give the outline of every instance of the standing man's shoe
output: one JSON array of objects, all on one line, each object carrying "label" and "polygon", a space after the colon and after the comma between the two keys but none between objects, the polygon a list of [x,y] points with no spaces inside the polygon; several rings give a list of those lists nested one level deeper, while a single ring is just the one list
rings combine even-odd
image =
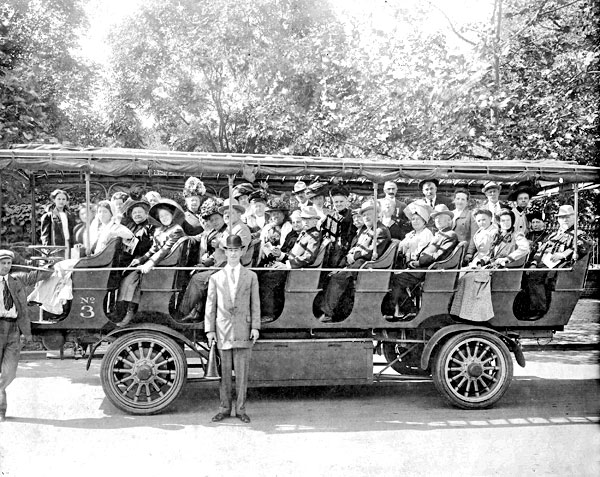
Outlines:
[{"label": "standing man's shoe", "polygon": [[250,423],[251,421],[250,417],[246,414],[245,413],[237,416],[243,423]]},{"label": "standing man's shoe", "polygon": [[219,413],[214,416],[213,415],[212,422],[219,422],[223,420],[227,417],[226,415],[220,412]]}]

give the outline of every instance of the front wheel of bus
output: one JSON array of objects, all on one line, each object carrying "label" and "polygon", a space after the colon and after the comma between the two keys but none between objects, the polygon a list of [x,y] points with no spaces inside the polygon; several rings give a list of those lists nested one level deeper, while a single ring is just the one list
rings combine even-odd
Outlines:
[{"label": "front wheel of bus", "polygon": [[511,382],[513,374],[513,364],[508,348],[498,337],[486,332],[471,331],[451,337],[441,348],[434,360],[433,373],[433,380],[439,392],[454,405],[464,409],[479,409],[491,407],[500,399],[507,390]]},{"label": "front wheel of bus", "polygon": [[133,414],[154,414],[162,411],[175,401],[183,390],[187,377],[187,364],[182,346],[169,337],[153,331],[136,331],[119,337],[109,347],[101,364],[101,379],[103,390],[110,401],[121,410]]}]

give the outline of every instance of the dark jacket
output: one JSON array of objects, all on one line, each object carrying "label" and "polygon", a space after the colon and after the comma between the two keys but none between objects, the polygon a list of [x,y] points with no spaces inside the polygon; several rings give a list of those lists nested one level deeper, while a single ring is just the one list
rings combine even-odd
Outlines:
[{"label": "dark jacket", "polygon": [[7,284],[13,298],[17,312],[17,324],[20,330],[23,335],[31,335],[31,329],[29,316],[27,312],[27,296],[28,294],[27,287],[32,287],[37,282],[50,277],[53,273],[52,269],[47,271],[17,272],[9,272],[8,277]]},{"label": "dark jacket", "polygon": [[450,227],[436,232],[433,239],[430,243],[421,253],[418,260],[419,264],[419,267],[428,267],[436,262],[442,261],[448,258],[459,242],[457,234]]},{"label": "dark jacket", "polygon": [[[64,246],[66,243],[63,231],[62,223],[59,214],[56,210],[55,206],[53,204],[47,208],[47,212],[41,217],[41,245],[47,245]],[[70,245],[75,244],[74,233],[74,228],[76,223],[74,215],[65,208],[65,212],[67,217],[68,229],[70,237]]]},{"label": "dark jacket", "polygon": [[289,253],[282,257],[282,261],[287,259],[290,262],[291,268],[302,268],[311,265],[315,260],[321,244],[322,239],[321,234],[316,228],[311,228],[311,229],[301,232],[292,249]]},{"label": "dark jacket", "polygon": [[180,238],[185,236],[184,232],[181,226],[176,224],[173,224],[167,227],[162,226],[157,228],[154,233],[152,246],[143,256],[139,258],[140,264],[142,264],[150,260],[156,265],[166,257],[171,251]]},{"label": "dark jacket", "polygon": [[[352,241],[349,253],[355,261],[351,266],[355,268],[363,263],[372,259],[373,255],[373,228],[362,227],[360,231]],[[377,222],[376,237],[376,242],[377,256],[380,257],[385,251],[391,243],[391,236],[388,228],[380,222]],[[340,265],[344,267],[348,265],[346,257]]]}]

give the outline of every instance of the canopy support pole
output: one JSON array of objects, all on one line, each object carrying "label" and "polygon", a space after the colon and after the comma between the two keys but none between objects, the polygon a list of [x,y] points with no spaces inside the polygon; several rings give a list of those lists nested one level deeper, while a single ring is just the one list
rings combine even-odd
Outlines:
[{"label": "canopy support pole", "polygon": [[374,204],[373,213],[373,225],[372,256],[371,260],[374,261],[378,259],[377,252],[377,233],[378,211],[378,184],[375,182],[373,182],[373,200]]},{"label": "canopy support pole", "polygon": [[574,226],[574,230],[573,253],[573,261],[575,262],[578,258],[577,244],[578,240],[578,184],[576,181],[574,184],[574,213],[575,217]]},{"label": "canopy support pole", "polygon": [[228,230],[228,234],[232,236],[232,224],[231,220],[232,214],[233,187],[235,176],[235,174],[231,174],[233,175],[228,175],[228,187],[229,191],[228,195],[229,199],[229,209]]},{"label": "canopy support pole", "polygon": [[[2,217],[4,216],[3,201],[3,192],[2,181],[2,177],[0,174],[0,230],[2,226]],[[0,245],[2,244],[1,235],[0,236]]]},{"label": "canopy support pole", "polygon": [[35,203],[35,175],[33,172],[30,177],[31,211],[31,241],[32,245],[37,245],[36,237],[37,217]]},{"label": "canopy support pole", "polygon": [[90,246],[91,242],[90,241],[90,204],[91,200],[90,185],[90,171],[85,172],[85,183],[86,205],[86,219],[85,228],[86,226],[85,232],[86,236],[85,239],[85,243],[86,253],[91,253]]}]

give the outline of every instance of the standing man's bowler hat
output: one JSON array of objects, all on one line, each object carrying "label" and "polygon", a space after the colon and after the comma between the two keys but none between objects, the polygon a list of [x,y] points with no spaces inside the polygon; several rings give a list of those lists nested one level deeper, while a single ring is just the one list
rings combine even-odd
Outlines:
[{"label": "standing man's bowler hat", "polygon": [[228,249],[239,249],[243,248],[243,245],[241,237],[237,235],[229,235],[226,239],[225,247],[223,248]]}]

